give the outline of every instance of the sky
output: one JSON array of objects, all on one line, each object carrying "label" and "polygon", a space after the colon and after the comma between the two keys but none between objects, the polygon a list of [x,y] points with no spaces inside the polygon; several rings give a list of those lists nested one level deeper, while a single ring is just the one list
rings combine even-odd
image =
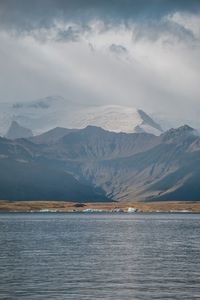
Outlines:
[{"label": "sky", "polygon": [[59,95],[73,102],[92,105],[117,104],[140,108],[157,118],[173,124],[187,123],[200,128],[200,4],[200,0],[108,0],[36,0],[32,1],[22,0],[0,0],[0,102],[8,102],[29,101],[51,95]]}]

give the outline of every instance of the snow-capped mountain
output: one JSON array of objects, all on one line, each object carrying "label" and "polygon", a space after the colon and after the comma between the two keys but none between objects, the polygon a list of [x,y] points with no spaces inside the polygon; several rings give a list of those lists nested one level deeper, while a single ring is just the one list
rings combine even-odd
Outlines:
[{"label": "snow-capped mountain", "polygon": [[72,118],[70,122],[73,128],[83,128],[89,125],[97,126],[109,131],[118,132],[124,132],[128,133],[139,132],[146,132],[154,134],[159,135],[162,131],[161,127],[152,120],[146,113],[141,110],[138,110],[134,108],[116,105],[106,105],[104,106],[88,107],[79,112],[75,118]]},{"label": "snow-capped mountain", "polygon": [[97,126],[109,131],[130,133],[137,132],[146,132],[158,135],[162,132],[160,125],[158,124],[149,116],[143,111],[135,108],[116,105],[92,106],[86,106],[74,104],[59,96],[52,96],[30,102],[20,102],[12,104],[0,104],[0,134],[4,136],[13,120],[16,121],[22,126],[31,129],[35,135],[46,131],[52,128],[58,127],[73,128],[81,129],[89,125]]}]

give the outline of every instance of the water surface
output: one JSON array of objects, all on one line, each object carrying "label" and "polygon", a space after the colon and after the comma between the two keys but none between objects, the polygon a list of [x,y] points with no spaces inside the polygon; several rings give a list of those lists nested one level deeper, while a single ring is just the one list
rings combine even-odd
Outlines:
[{"label": "water surface", "polygon": [[27,300],[43,299],[54,300],[80,300],[110,299],[120,300],[183,299],[200,299],[200,215],[196,214],[57,214],[0,214],[0,299]]}]

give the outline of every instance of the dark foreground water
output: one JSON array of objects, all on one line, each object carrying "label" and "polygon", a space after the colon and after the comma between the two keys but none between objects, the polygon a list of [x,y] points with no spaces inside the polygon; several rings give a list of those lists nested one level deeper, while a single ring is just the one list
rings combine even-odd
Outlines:
[{"label": "dark foreground water", "polygon": [[149,300],[154,299],[200,299],[200,215],[191,214],[65,214],[0,214],[0,299],[43,299],[54,300],[105,299],[126,300],[145,299]]}]

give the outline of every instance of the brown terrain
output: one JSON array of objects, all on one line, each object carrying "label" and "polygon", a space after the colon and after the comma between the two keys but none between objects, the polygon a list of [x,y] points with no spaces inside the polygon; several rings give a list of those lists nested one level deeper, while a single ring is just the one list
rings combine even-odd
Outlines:
[{"label": "brown terrain", "polygon": [[191,212],[200,213],[200,202],[138,202],[130,202],[124,203],[125,202],[96,203],[82,203],[50,201],[17,201],[13,202],[9,201],[5,201],[1,200],[0,203],[0,212],[35,212],[40,211],[44,212],[48,210],[54,212],[80,212],[88,209],[95,210],[101,210],[107,212],[113,212],[122,211],[127,212],[128,208],[135,208],[139,212]]}]

